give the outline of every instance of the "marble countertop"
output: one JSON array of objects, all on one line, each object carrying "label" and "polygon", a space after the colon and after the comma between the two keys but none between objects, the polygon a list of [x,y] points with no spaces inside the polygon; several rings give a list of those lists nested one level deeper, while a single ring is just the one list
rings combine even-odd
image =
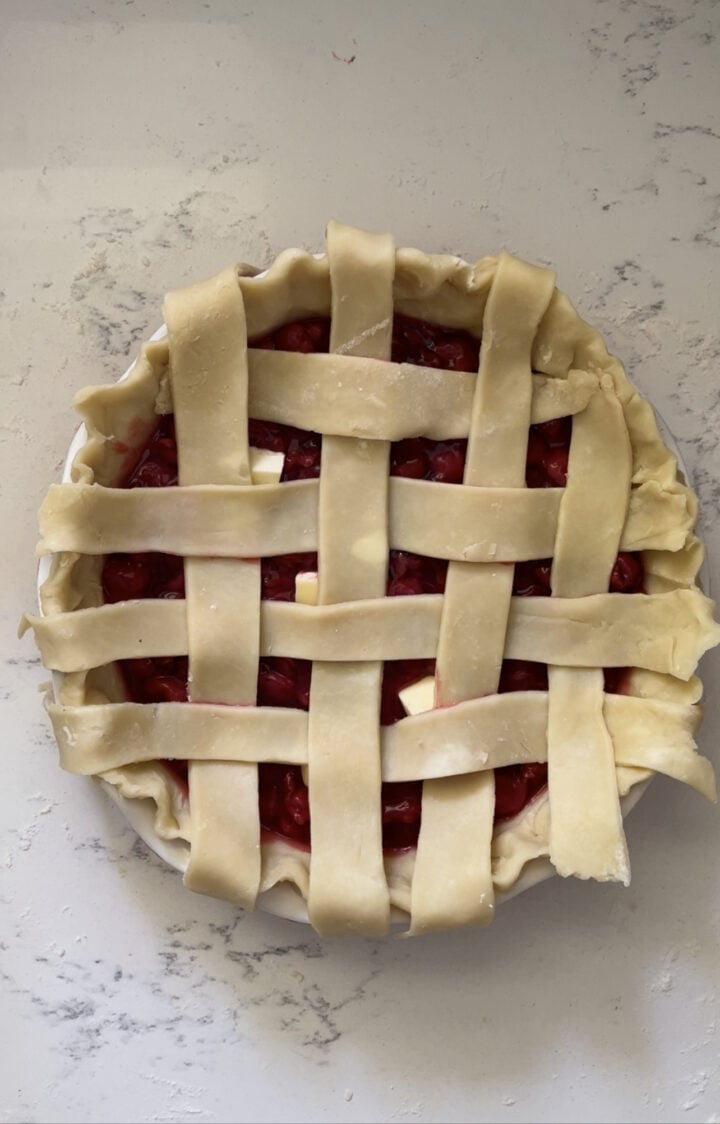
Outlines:
[{"label": "marble countertop", "polygon": [[[720,1121],[719,810],[672,782],[657,779],[626,823],[634,876],[630,889],[550,880],[503,907],[492,928],[413,940],[321,942],[307,927],[194,896],[139,840],[98,786],[61,772],[37,687],[46,679],[30,640],[14,637],[20,611],[34,607],[36,510],[57,475],[76,424],[70,403],[79,387],[115,379],[159,321],[163,293],[239,259],[263,265],[288,244],[320,249],[327,217],[395,233],[398,243],[475,257],[504,248],[557,269],[560,285],[601,332],[671,428],[700,494],[712,585],[720,591],[720,425],[718,297],[720,250],[720,8],[714,0],[538,0],[477,3],[190,0],[6,0],[1,9],[0,76],[6,106],[2,119],[0,324],[2,519],[10,538],[2,554],[3,768],[0,867],[0,1122],[459,1121]],[[718,759],[720,650],[703,661],[707,708],[700,749]]]}]

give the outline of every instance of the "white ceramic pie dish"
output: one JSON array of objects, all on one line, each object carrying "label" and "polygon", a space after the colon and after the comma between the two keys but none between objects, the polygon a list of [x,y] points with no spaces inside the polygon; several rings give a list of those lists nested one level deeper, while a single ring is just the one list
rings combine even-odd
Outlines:
[{"label": "white ceramic pie dish", "polygon": [[[132,827],[155,854],[177,871],[184,872],[189,862],[190,845],[181,839],[166,839],[160,836],[155,827],[155,805],[151,799],[129,799],[123,796],[114,785],[102,782],[105,789]],[[306,906],[301,894],[291,883],[279,883],[271,889],[261,892],[257,903],[258,907],[268,913],[298,922],[308,922]],[[529,862],[511,888],[497,895],[498,902],[510,899],[554,874],[554,870],[547,858],[540,858]],[[70,469],[75,457],[87,440],[87,431],[82,424],[77,430],[68,451],[63,468],[62,482],[70,481]],[[658,423],[663,441],[677,458],[679,468],[688,484],[693,484],[676,443],[667,425],[658,417]],[[621,801],[623,815],[627,815],[646,790],[649,780],[635,786]],[[50,572],[51,556],[41,558],[38,570],[38,591]],[[167,332],[164,324],[150,338],[154,342],[165,338]],[[703,588],[708,592],[707,563],[699,575]],[[60,681],[58,672],[53,674],[56,691]],[[126,379],[134,367],[132,363],[121,379]],[[396,921],[401,921],[402,914],[396,910]]]}]

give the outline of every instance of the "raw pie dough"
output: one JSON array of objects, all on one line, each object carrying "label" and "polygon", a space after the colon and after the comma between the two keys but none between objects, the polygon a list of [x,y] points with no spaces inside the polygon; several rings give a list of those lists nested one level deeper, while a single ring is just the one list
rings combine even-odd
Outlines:
[{"label": "raw pie dough", "polygon": [[[146,345],[126,380],[78,395],[89,438],[72,465],[70,483],[52,486],[41,510],[41,554],[52,554],[51,574],[41,589],[42,617],[29,617],[46,666],[63,674],[48,706],[64,769],[109,780],[125,797],[155,801],[157,833],[189,842],[188,887],[252,909],[259,892],[288,879],[306,899],[310,922],[321,935],[386,932],[392,905],[407,917],[410,933],[489,922],[497,894],[510,889],[528,863],[549,859],[559,874],[629,882],[620,797],[658,771],[716,797],[712,768],[695,750],[701,688],[693,673],[702,654],[720,639],[711,604],[696,585],[703,549],[693,533],[697,502],[659,436],[651,408],[555,285],[554,274],[503,254],[473,264],[395,247],[391,238],[330,223],[325,257],[288,250],[262,275],[241,266],[166,298],[167,340]],[[275,761],[307,766],[312,824],[312,855],[280,842],[260,843],[257,763]],[[280,484],[251,483],[247,417],[288,424],[323,433],[321,478]],[[99,578],[104,554],[160,550],[185,556],[186,600],[142,600],[103,605]],[[478,375],[395,364],[389,360],[393,311],[482,337]],[[470,439],[462,486],[388,477],[389,442],[417,436]],[[437,658],[438,708],[380,728],[378,710],[383,660]],[[125,446],[137,447],[159,413],[175,413],[179,487],[117,489]],[[126,703],[113,660],[188,654],[190,703]],[[423,780],[422,824],[416,853],[383,856],[379,796],[382,781]],[[574,418],[566,488],[525,488],[528,426],[568,415]],[[260,556],[318,550],[318,605],[260,601]],[[265,654],[313,660],[310,712],[255,706],[258,659]],[[494,767],[548,761],[549,788],[510,823],[493,830]],[[388,550],[399,549],[449,560],[446,594],[385,598]],[[304,317],[332,315],[329,355],[247,349],[247,340]],[[548,690],[496,694],[503,657],[548,664]],[[512,597],[513,562],[552,556],[552,598]],[[608,594],[608,578],[619,550],[643,552],[646,594]],[[158,761],[171,757],[189,760],[189,803]],[[632,667],[624,695],[604,694],[602,667]]]}]

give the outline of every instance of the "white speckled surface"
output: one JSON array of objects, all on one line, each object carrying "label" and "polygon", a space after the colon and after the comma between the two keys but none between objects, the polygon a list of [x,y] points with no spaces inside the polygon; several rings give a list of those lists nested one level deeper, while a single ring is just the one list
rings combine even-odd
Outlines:
[{"label": "white speckled surface", "polygon": [[[61,773],[36,689],[45,678],[30,640],[13,639],[19,613],[34,604],[35,509],[57,473],[75,426],[71,397],[85,383],[115,379],[141,340],[158,325],[163,292],[238,259],[263,264],[287,244],[319,248],[327,217],[394,232],[399,242],[475,256],[504,247],[557,268],[561,286],[600,329],[670,425],[699,487],[715,592],[720,591],[720,343],[718,328],[720,177],[720,7],[715,1],[584,0],[429,3],[265,2],[169,0],[5,0],[1,7],[0,277],[2,517],[8,538],[0,562],[3,629],[3,767],[0,867],[0,1122],[233,1121],[719,1121],[720,1110],[718,811],[675,784],[657,779],[628,822],[634,881],[629,889],[551,881],[505,906],[491,929],[409,941],[321,943],[306,928],[193,896],[137,839],[99,787]],[[708,708],[700,746],[718,759],[720,652],[703,663]]]}]

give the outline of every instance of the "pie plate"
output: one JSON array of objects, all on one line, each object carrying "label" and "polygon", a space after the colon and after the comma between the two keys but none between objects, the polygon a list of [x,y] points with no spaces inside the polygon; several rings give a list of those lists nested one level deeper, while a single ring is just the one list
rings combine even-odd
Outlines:
[{"label": "pie plate", "polygon": [[[189,862],[190,846],[184,840],[162,838],[155,829],[155,805],[151,799],[129,799],[123,796],[114,785],[102,781],[104,789],[119,808],[130,825],[156,855],[177,871],[184,872]],[[302,896],[292,883],[282,882],[260,893],[257,902],[258,908],[270,914],[294,921],[308,923],[307,907]],[[497,894],[497,901],[508,900],[554,874],[554,870],[548,858],[538,858],[527,863],[518,878],[509,890]],[[692,487],[691,477],[671,432],[662,418],[656,415],[662,439],[677,459],[679,469],[686,483]],[[82,424],[76,431],[65,460],[62,476],[63,483],[70,481],[71,466],[77,454],[87,440],[87,430]],[[634,786],[621,800],[623,815],[627,815],[642,796],[650,782],[647,780]],[[38,591],[49,575],[52,555],[41,558],[38,569]],[[708,594],[708,569],[705,561],[699,575],[699,582]],[[168,334],[164,324],[151,337],[152,341],[162,340]],[[53,672],[53,685],[57,697],[61,673]],[[404,918],[400,911],[393,910],[392,920],[398,924]],[[134,367],[133,363],[121,378],[126,379]]]},{"label": "pie plate", "polygon": [[551,875],[630,883],[624,819],[657,771],[714,798],[714,769],[693,738],[701,721],[699,659],[720,640],[713,604],[698,583],[704,550],[694,531],[698,503],[674,441],[595,330],[556,286],[555,272],[504,253],[475,262],[396,246],[394,238],[329,221],[324,255],[288,248],[262,273],[243,263],[165,296],[162,325],[117,383],[83,389],[74,401],[82,420],[65,461],[63,482],[51,486],[40,509],[40,614],[23,616],[54,679],[46,704],[64,770],[102,780],[136,832],[195,892],[309,924],[320,936],[382,935],[399,925],[407,936],[491,923],[495,905]]}]

